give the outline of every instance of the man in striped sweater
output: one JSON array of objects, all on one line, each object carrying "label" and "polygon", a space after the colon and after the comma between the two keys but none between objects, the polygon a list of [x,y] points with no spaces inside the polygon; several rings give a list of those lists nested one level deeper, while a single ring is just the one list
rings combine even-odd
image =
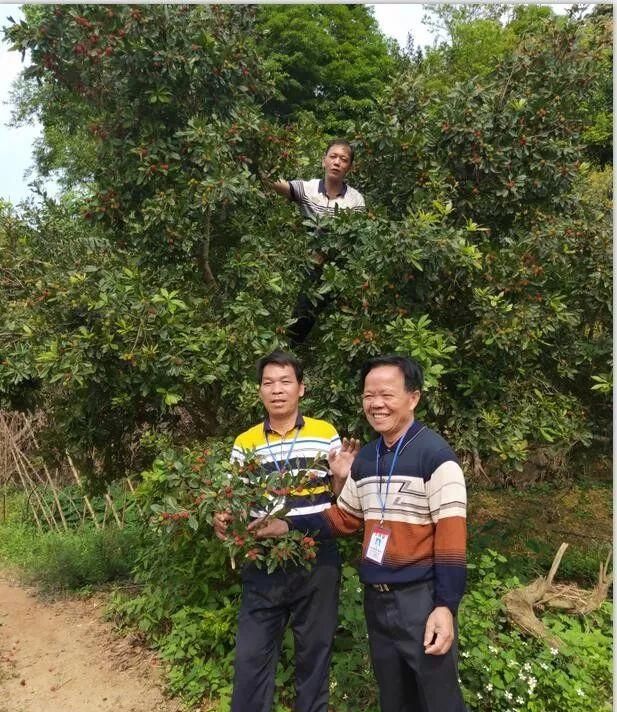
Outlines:
[{"label": "man in striped sweater", "polygon": [[364,526],[364,534],[360,577],[365,586],[365,609],[373,667],[380,687],[381,712],[464,712],[465,706],[458,682],[455,617],[466,583],[466,490],[462,471],[452,450],[443,438],[415,419],[414,412],[420,399],[423,376],[420,367],[407,357],[387,356],[370,360],[361,369],[363,407],[367,420],[380,436],[362,448],[354,460],[335,507],[309,516],[300,524],[293,520],[270,521],[260,531],[263,536],[273,536],[301,526],[308,531],[319,530],[321,537],[349,534]]},{"label": "man in striped sweater", "polygon": [[[328,677],[334,635],[337,625],[340,558],[334,541],[331,538],[319,547],[316,560],[310,572],[300,565],[277,569],[270,574],[250,563],[242,569],[243,591],[236,640],[232,712],[270,712],[274,694],[275,673],[284,629],[289,621],[295,639],[296,699],[294,712],[328,712]],[[296,357],[278,350],[258,361],[259,393],[268,417],[236,438],[230,459],[243,463],[247,453],[255,453],[264,471],[304,468],[317,457],[327,455],[334,492],[340,492],[360,444],[355,439],[341,441],[334,427],[326,421],[305,417],[299,411],[299,399],[304,395],[303,370]],[[289,520],[304,529],[303,520],[332,506],[329,471],[314,471],[321,476],[307,489],[291,492],[285,503]],[[215,533],[224,540],[229,518],[223,511],[215,516]],[[263,512],[252,512],[258,518]]]}]

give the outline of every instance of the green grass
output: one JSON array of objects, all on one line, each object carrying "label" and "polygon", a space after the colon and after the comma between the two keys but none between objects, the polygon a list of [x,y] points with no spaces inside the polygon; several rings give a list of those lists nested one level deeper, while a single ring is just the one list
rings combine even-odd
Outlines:
[{"label": "green grass", "polygon": [[110,582],[129,578],[136,554],[138,534],[136,528],[129,525],[122,529],[112,526],[102,529],[96,529],[90,525],[67,531],[53,531],[41,532],[30,522],[24,520],[23,496],[13,493],[7,497],[7,519],[0,523],[0,566],[16,569],[24,582],[37,585],[42,591],[50,593],[81,590]]},{"label": "green grass", "polygon": [[612,488],[610,483],[597,481],[560,484],[545,483],[522,489],[470,490],[468,494],[469,504],[468,518],[469,558],[474,559],[487,549],[497,550],[508,558],[508,567],[521,578],[528,580],[547,573],[561,542],[567,542],[569,546],[558,569],[557,581],[572,581],[585,588],[592,588],[597,580],[599,564],[605,561],[612,544]]}]

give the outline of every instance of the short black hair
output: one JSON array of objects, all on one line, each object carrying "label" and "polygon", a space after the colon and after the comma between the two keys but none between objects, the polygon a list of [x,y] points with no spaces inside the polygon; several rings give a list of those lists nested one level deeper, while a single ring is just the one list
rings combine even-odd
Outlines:
[{"label": "short black hair", "polygon": [[354,159],[355,155],[355,151],[351,143],[345,139],[334,139],[329,142],[326,148],[324,155],[326,155],[332,146],[339,145],[343,146],[347,148],[350,154],[350,164],[353,164]]},{"label": "short black hair", "polygon": [[365,362],[361,368],[360,373],[360,384],[362,389],[364,388],[366,376],[372,370],[377,367],[384,366],[395,366],[400,369],[404,377],[405,390],[411,392],[416,390],[421,391],[423,384],[423,372],[421,366],[411,358],[401,355],[393,354],[373,358]]},{"label": "short black hair", "polygon": [[276,364],[282,366],[289,365],[293,367],[298,383],[302,383],[304,370],[302,365],[298,359],[293,354],[280,350],[276,350],[271,353],[261,358],[257,363],[257,381],[261,385],[263,376],[263,372],[266,366],[270,364]]}]

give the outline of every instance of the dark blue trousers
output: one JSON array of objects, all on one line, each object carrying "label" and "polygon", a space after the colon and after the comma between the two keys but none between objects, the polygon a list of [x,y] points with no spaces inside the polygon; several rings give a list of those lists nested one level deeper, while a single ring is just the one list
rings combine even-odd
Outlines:
[{"label": "dark blue trousers", "polygon": [[243,575],[243,591],[238,623],[234,669],[234,685],[230,712],[270,712],[273,701],[276,669],[285,627],[289,623],[293,632],[295,648],[295,685],[296,691],[295,712],[328,712],[328,677],[334,633],[336,629],[340,572],[338,564],[316,564],[310,571],[300,567],[286,570],[277,570],[269,575],[253,567],[247,569]]},{"label": "dark blue trousers", "polygon": [[423,642],[426,621],[433,608],[433,583],[416,583],[390,592],[379,592],[366,585],[364,603],[372,663],[379,687],[381,712],[467,712],[458,682],[457,653],[456,641],[445,655],[425,655]]}]

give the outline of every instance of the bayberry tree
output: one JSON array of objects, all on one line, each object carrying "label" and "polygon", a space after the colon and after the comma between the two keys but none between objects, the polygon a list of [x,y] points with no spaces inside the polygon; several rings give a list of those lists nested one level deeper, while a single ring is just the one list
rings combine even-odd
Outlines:
[{"label": "bayberry tree", "polygon": [[367,195],[368,214],[325,222],[316,235],[290,206],[266,193],[257,175],[318,176],[322,136],[316,118],[306,111],[298,122],[284,126],[266,116],[265,108],[274,96],[268,62],[256,51],[252,31],[254,10],[246,6],[89,6],[28,6],[25,21],[7,31],[15,46],[31,53],[28,98],[54,136],[78,134],[88,159],[69,161],[72,197],[32,217],[4,213],[3,247],[13,268],[7,289],[1,382],[6,401],[45,404],[57,439],[109,478],[140,463],[138,440],[145,429],[166,430],[179,440],[232,433],[260,416],[251,367],[258,356],[277,346],[287,347],[285,334],[305,271],[311,268],[308,244],[318,238],[328,258],[321,279],[310,288],[330,300],[301,351],[311,383],[306,408],[364,436],[355,378],[360,362],[378,352],[400,350],[416,356],[428,372],[424,417],[445,432],[480,474],[483,468],[507,479],[539,449],[550,452],[554,463],[573,445],[601,437],[608,420],[610,337],[610,182],[585,161],[585,129],[594,122],[591,99],[603,81],[610,48],[610,28],[603,14],[580,19],[535,18],[491,71],[436,90],[428,63],[418,57],[391,85],[355,131],[358,155],[353,182]]}]

